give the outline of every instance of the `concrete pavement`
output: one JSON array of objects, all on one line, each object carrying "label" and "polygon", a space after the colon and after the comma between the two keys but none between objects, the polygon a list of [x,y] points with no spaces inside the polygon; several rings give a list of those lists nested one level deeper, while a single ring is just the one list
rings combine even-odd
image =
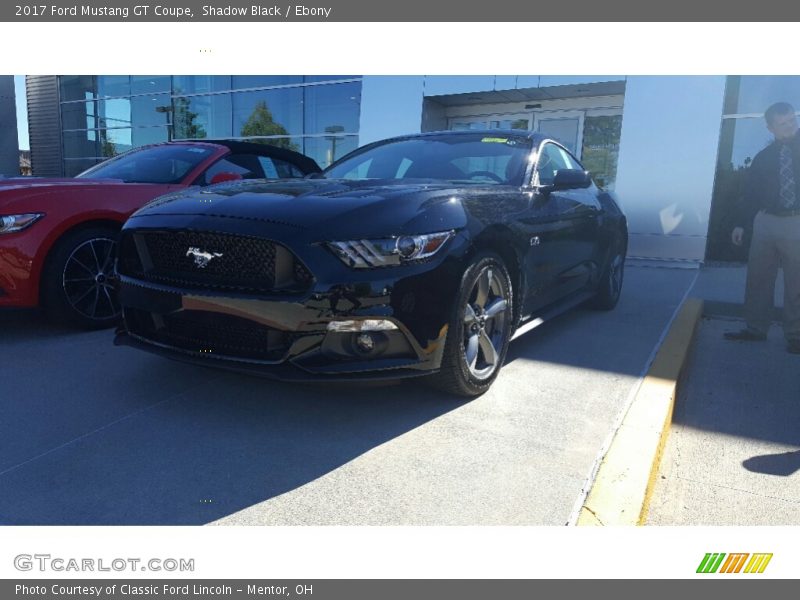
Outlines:
[{"label": "concrete pavement", "polygon": [[75,332],[52,327],[33,313],[0,313],[0,360],[4,375],[0,390],[0,524],[415,524],[564,524],[578,498],[594,461],[668,322],[693,279],[695,271],[629,267],[622,300],[615,312],[601,313],[578,309],[513,342],[502,374],[490,392],[470,403],[446,398],[417,383],[375,387],[291,385],[176,363],[127,348],[112,347],[110,332]]},{"label": "concrete pavement", "polygon": [[[692,295],[706,298],[706,315],[699,326],[693,351],[675,407],[672,426],[651,502],[648,523],[656,525],[800,525],[800,356],[787,354],[780,325],[774,326],[766,342],[756,343],[732,342],[723,339],[723,332],[743,327],[740,317],[745,271],[743,267],[712,267],[702,269]],[[778,289],[776,303],[780,306],[782,292]]]}]

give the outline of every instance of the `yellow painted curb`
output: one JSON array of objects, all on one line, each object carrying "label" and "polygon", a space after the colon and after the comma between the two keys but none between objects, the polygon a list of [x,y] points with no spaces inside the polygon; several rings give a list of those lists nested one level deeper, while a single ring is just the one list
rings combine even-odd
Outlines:
[{"label": "yellow painted curb", "polygon": [[646,519],[650,497],[665,443],[669,432],[677,387],[684,364],[689,354],[697,324],[702,313],[703,300],[690,298],[685,301],[673,322],[621,424],[614,437],[607,453],[603,458],[592,486],[578,516],[576,525],[640,525]]}]

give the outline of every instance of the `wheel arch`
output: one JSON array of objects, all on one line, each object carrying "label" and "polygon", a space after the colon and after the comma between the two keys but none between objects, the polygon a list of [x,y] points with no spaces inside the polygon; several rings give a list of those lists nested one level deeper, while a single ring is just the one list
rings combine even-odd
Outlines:
[{"label": "wheel arch", "polygon": [[59,232],[51,238],[47,247],[43,249],[43,255],[39,263],[38,273],[35,279],[38,288],[36,292],[36,296],[42,305],[44,289],[46,287],[42,285],[41,278],[45,272],[47,267],[52,259],[55,251],[61,241],[67,236],[75,232],[96,227],[106,227],[114,230],[118,232],[121,230],[123,223],[119,221],[109,218],[96,218],[77,223],[67,227]]},{"label": "wheel arch", "polygon": [[511,278],[512,292],[514,296],[513,309],[513,322],[517,323],[519,319],[522,303],[524,284],[524,271],[522,267],[522,260],[513,242],[513,233],[509,228],[501,225],[496,225],[487,228],[474,239],[469,258],[482,251],[491,251],[499,255],[503,260]]}]

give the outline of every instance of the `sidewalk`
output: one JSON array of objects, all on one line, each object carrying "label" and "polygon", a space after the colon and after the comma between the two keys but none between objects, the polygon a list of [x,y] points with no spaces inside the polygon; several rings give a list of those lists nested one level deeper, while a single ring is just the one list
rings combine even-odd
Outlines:
[{"label": "sidewalk", "polygon": [[[684,371],[684,379],[675,405],[672,424],[650,505],[648,525],[800,525],[800,356],[787,354],[780,325],[773,327],[767,341],[762,343],[729,342],[723,339],[723,332],[743,327],[740,321],[745,269],[741,267],[703,267],[691,295],[705,299],[706,309],[696,335],[693,351]],[[783,287],[779,284],[776,295],[780,301]]]}]

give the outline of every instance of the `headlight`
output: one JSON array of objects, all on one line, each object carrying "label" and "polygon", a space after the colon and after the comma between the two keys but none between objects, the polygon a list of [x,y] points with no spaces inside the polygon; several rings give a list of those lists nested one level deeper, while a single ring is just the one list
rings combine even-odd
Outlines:
[{"label": "headlight", "polygon": [[31,213],[27,214],[0,216],[0,234],[16,232],[23,230],[31,225],[45,215],[42,213]]},{"label": "headlight", "polygon": [[336,242],[328,242],[327,246],[347,265],[354,268],[368,268],[400,265],[405,263],[427,259],[437,253],[454,234],[453,230],[445,232],[390,238]]}]

